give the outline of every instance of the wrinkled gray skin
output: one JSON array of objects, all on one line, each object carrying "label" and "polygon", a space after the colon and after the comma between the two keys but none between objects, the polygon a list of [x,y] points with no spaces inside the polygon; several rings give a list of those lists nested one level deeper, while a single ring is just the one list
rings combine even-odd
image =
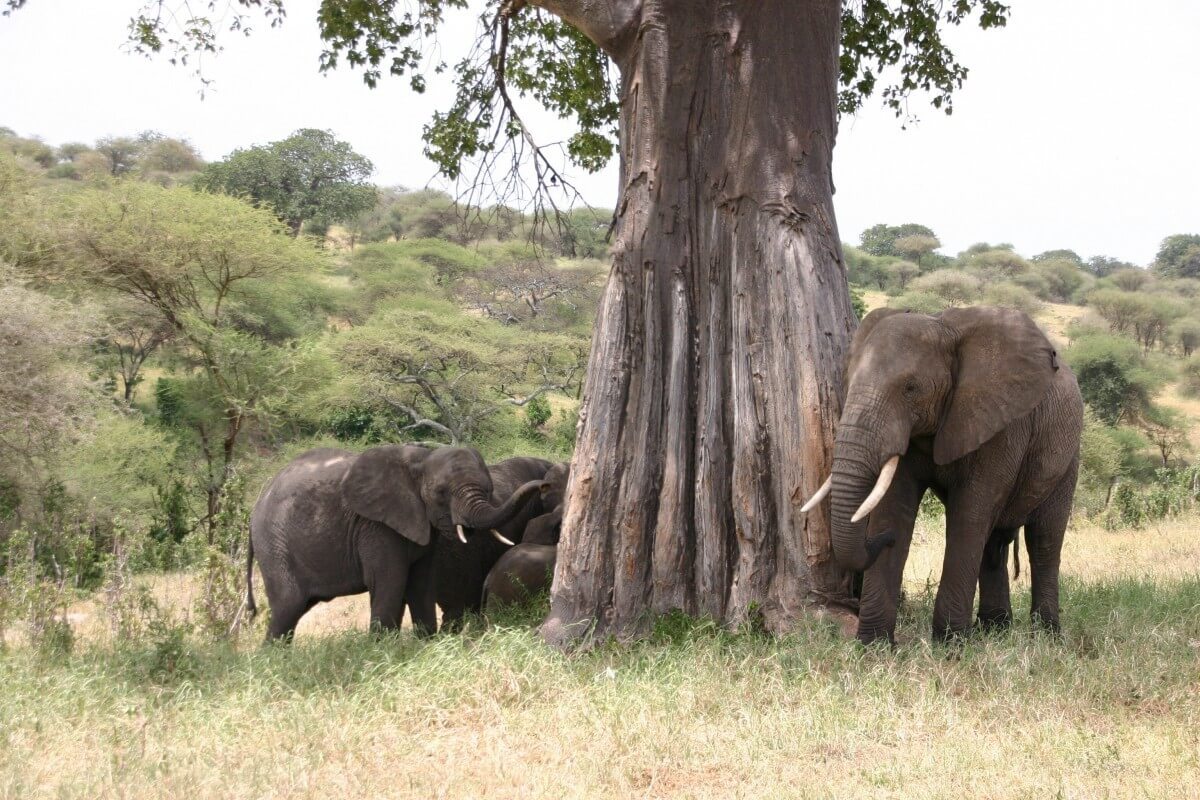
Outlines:
[{"label": "wrinkled gray skin", "polygon": [[456,524],[470,530],[486,530],[509,522],[544,487],[540,479],[515,488],[501,504],[493,500],[493,481],[481,456],[474,449],[453,447],[432,449],[412,445],[375,447],[358,454],[336,449],[317,449],[298,456],[265,487],[251,514],[249,559],[247,569],[248,603],[252,615],[255,611],[251,581],[253,560],[257,554],[272,614],[267,639],[290,638],[300,617],[319,601],[369,591],[372,626],[388,629],[399,627],[407,604],[417,631],[428,634],[436,630],[434,552],[456,536]]},{"label": "wrinkled gray skin", "polygon": [[[498,541],[485,529],[477,529],[465,545],[456,539],[442,543],[434,556],[437,605],[442,609],[442,630],[455,630],[460,627],[465,613],[481,611],[480,599],[484,582],[489,572],[509,547]],[[553,462],[537,458],[515,457],[487,466],[494,485],[493,491],[497,502],[528,482],[545,478],[554,467]],[[503,525],[493,526],[514,544],[522,541],[527,524],[550,507],[545,504],[545,495],[553,497],[554,487],[547,486]]]},{"label": "wrinkled gray skin", "polygon": [[551,584],[556,560],[557,547],[553,545],[522,543],[508,550],[499,560],[488,575],[484,585],[482,603],[485,609],[492,610],[502,605],[520,603],[549,588]]},{"label": "wrinkled gray skin", "polygon": [[[1032,583],[1032,615],[1036,624],[1059,630],[1059,560],[1076,482],[1083,406],[1073,373],[1059,362],[1051,344],[1028,316],[1015,310],[979,307],[946,310],[936,317],[882,308],[865,317],[853,341],[847,376],[846,401],[836,437],[831,492],[834,555],[838,562],[849,569],[865,570],[857,636],[863,643],[885,638],[893,642],[901,578],[920,501],[926,490],[933,490],[946,505],[946,552],[933,615],[933,635],[937,640],[962,635],[971,629],[976,584],[980,590],[979,621],[982,626],[1008,626],[1012,617],[1005,549],[1024,525]],[[850,519],[871,490],[884,463],[902,454],[892,486],[868,519],[853,524]]]},{"label": "wrinkled gray skin", "polygon": [[566,489],[569,476],[569,464],[564,462],[553,467],[545,476],[547,486],[542,493],[542,504],[555,503],[550,511],[531,520],[526,527],[521,543],[504,553],[489,572],[484,584],[482,603],[484,610],[499,604],[519,602],[551,587],[558,541],[560,537]]},{"label": "wrinkled gray skin", "polygon": [[569,474],[569,463],[564,462],[554,466],[545,475],[544,479],[548,485],[542,492],[541,503],[543,508],[549,508],[547,512],[531,520],[526,527],[521,541],[525,543],[545,545],[557,545],[561,534],[561,524],[564,512],[564,502]]}]

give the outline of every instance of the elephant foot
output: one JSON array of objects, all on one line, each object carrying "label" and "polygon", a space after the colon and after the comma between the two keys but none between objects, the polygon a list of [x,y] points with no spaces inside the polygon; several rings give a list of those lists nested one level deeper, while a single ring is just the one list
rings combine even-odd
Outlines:
[{"label": "elephant foot", "polygon": [[1031,619],[1034,629],[1056,636],[1061,636],[1061,626],[1058,614],[1034,610],[1031,615]]},{"label": "elephant foot", "polygon": [[986,632],[1001,631],[1011,628],[1013,621],[1011,610],[1002,608],[998,609],[981,609],[978,615],[977,622],[978,629]]},{"label": "elephant foot", "polygon": [[957,627],[946,624],[941,625],[935,624],[932,630],[932,639],[934,643],[944,645],[960,645],[967,637],[971,631],[971,626]]},{"label": "elephant foot", "polygon": [[894,631],[883,627],[866,625],[860,622],[856,636],[859,642],[864,645],[873,645],[877,643],[885,643],[889,646],[894,648],[896,643],[895,638]]}]

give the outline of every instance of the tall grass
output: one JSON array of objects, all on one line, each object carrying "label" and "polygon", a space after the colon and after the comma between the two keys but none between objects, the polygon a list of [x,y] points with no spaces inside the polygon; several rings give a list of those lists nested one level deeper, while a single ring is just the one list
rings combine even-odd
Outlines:
[{"label": "tall grass", "polygon": [[1194,797],[1200,784],[1200,580],[1194,572],[1200,547],[1189,533],[1190,521],[1154,532],[1118,535],[1089,528],[1068,541],[1061,640],[1030,631],[1025,579],[1013,590],[1019,622],[1011,632],[972,638],[956,649],[933,646],[927,637],[936,575],[924,573],[942,549],[929,533],[915,548],[897,649],[861,648],[816,619],[784,638],[721,630],[710,623],[669,616],[658,621],[647,641],[568,655],[544,647],[529,626],[541,609],[525,610],[471,626],[465,635],[419,640],[407,633],[375,637],[359,630],[300,635],[292,647],[201,643],[164,636],[80,644],[70,656],[48,659],[18,647],[0,657],[0,797],[357,797]]}]

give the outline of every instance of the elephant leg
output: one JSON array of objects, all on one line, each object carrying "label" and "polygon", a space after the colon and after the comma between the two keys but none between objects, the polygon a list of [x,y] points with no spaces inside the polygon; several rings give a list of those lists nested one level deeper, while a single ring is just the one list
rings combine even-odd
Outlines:
[{"label": "elephant leg", "polygon": [[431,555],[416,560],[410,567],[408,575],[408,585],[406,595],[406,602],[415,632],[421,636],[429,636],[437,631],[434,576],[434,560]]},{"label": "elephant leg", "polygon": [[1059,574],[1061,551],[1067,525],[1070,516],[1078,469],[1078,461],[1075,461],[1051,494],[1028,519],[1025,526],[1025,536],[1029,562],[1032,588],[1032,605],[1031,616],[1034,624],[1056,633],[1060,630],[1059,595]]},{"label": "elephant leg", "polygon": [[366,533],[360,542],[360,559],[363,570],[363,580],[370,595],[370,624],[372,629],[387,630],[397,630],[402,623],[409,572],[409,555],[407,542],[391,531]]},{"label": "elephant leg", "polygon": [[863,644],[885,639],[894,644],[896,623],[904,569],[909,551],[916,517],[926,487],[902,466],[897,472],[887,496],[870,515],[868,533],[872,537],[889,530],[895,534],[895,544],[882,552],[871,567],[864,572],[857,633],[857,637]]},{"label": "elephant leg", "polygon": [[935,602],[932,634],[935,641],[944,641],[964,636],[971,631],[976,589],[985,547],[993,528],[992,519],[980,519],[982,507],[986,507],[981,498],[951,496],[947,511],[947,540],[940,583]]},{"label": "elephant leg", "polygon": [[269,601],[271,617],[266,636],[266,642],[290,642],[294,637],[295,629],[302,616],[319,601],[313,598],[306,598],[296,593],[291,593],[277,599],[268,597]]},{"label": "elephant leg", "polygon": [[1008,548],[1018,535],[1018,529],[1001,528],[993,531],[986,546],[979,573],[979,598],[978,624],[981,629],[990,630],[1009,628],[1012,622],[1012,612],[1008,568]]}]

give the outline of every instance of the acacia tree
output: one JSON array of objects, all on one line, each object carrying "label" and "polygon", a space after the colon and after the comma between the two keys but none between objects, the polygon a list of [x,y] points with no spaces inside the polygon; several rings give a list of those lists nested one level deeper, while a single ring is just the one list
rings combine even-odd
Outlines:
[{"label": "acacia tree", "polygon": [[[580,125],[565,147],[573,163],[593,170],[620,150],[620,193],[615,214],[611,272],[595,328],[546,639],[565,643],[589,632],[631,635],[643,630],[650,612],[684,609],[736,625],[757,610],[770,630],[783,630],[811,604],[851,604],[851,576],[832,562],[827,511],[802,516],[798,509],[829,472],[845,354],[855,325],[832,202],[831,159],[839,112],[852,112],[879,87],[882,73],[897,78],[881,87],[885,103],[902,114],[913,91],[929,91],[934,106],[945,110],[967,74],[941,36],[977,10],[982,28],[1004,24],[1008,9],[1000,0],[505,0],[487,2],[485,33],[473,52],[455,67],[457,97],[425,127],[426,153],[453,179],[474,158],[477,190],[516,191],[532,182],[531,205],[538,216],[557,213],[570,198],[555,153],[542,147],[516,111],[514,95],[527,95]],[[385,73],[407,76],[417,91],[425,88],[423,43],[435,34],[447,8],[465,8],[468,0],[418,0],[408,3],[323,0],[319,12],[326,69],[348,60],[372,86]],[[216,49],[218,15],[172,14],[174,0],[151,0],[130,25],[137,48],[202,53]],[[287,0],[227,0],[235,11],[263,10],[278,22]],[[527,180],[491,180],[511,159],[528,163]],[[185,29],[171,30],[172,19],[188,19]]]}]

